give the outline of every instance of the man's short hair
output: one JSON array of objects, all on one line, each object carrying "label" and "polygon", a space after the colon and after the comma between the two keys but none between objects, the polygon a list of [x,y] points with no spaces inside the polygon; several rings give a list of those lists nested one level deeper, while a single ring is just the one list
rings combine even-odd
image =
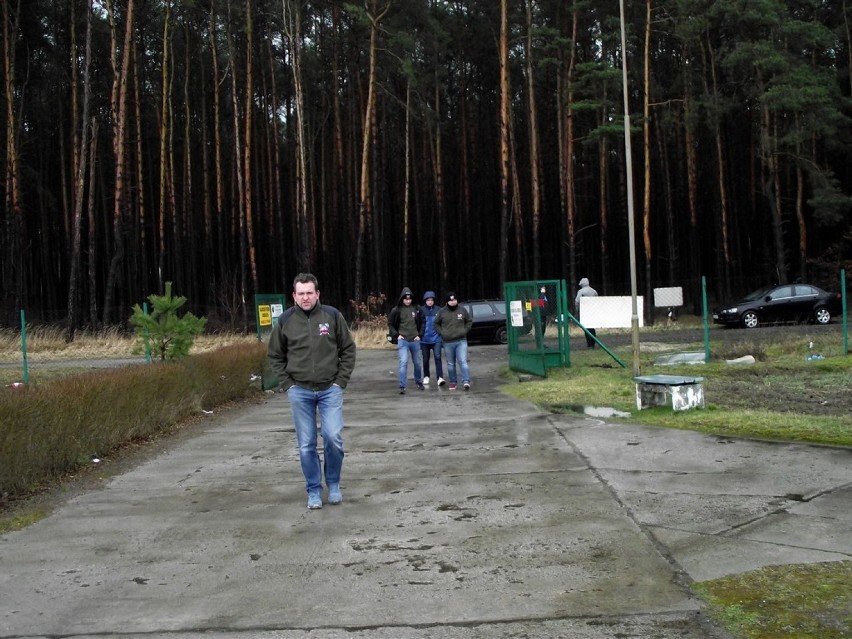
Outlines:
[{"label": "man's short hair", "polygon": [[304,284],[307,283],[313,283],[316,290],[319,290],[318,283],[316,276],[310,273],[303,273],[296,275],[293,281],[293,289],[295,292],[296,285],[300,283]]}]

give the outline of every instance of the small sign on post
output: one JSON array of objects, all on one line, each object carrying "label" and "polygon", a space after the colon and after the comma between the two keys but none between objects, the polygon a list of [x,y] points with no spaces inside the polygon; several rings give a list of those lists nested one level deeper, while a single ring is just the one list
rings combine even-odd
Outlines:
[{"label": "small sign on post", "polygon": [[266,334],[270,333],[275,322],[279,316],[283,313],[285,308],[284,294],[255,294],[255,301],[256,323],[257,337],[260,342]]}]

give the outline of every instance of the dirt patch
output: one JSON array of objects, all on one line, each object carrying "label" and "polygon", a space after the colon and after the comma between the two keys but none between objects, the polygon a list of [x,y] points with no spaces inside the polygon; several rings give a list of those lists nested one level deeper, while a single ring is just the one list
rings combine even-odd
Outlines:
[{"label": "dirt patch", "polygon": [[795,376],[772,375],[762,376],[744,376],[738,379],[723,378],[705,379],[705,393],[714,398],[714,404],[725,409],[735,409],[765,410],[775,412],[817,416],[852,415],[852,392],[837,379],[836,383],[826,382],[824,373],[812,374],[797,372]]}]

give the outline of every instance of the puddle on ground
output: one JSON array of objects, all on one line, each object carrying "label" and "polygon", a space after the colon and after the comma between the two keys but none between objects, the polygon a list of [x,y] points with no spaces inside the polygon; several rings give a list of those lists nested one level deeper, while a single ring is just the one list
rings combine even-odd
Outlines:
[{"label": "puddle on ground", "polygon": [[623,417],[630,417],[630,412],[620,411],[611,407],[603,407],[583,405],[565,405],[564,410],[572,412],[582,414],[587,416],[600,418]]}]

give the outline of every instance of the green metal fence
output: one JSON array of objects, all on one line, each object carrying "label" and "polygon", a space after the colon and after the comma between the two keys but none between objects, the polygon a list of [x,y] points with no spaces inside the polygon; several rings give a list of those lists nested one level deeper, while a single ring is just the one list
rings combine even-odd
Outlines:
[{"label": "green metal fence", "polygon": [[570,367],[570,359],[567,290],[565,280],[535,280],[519,282],[508,282],[504,284],[508,333],[508,357],[510,370],[546,377],[549,368]]}]

